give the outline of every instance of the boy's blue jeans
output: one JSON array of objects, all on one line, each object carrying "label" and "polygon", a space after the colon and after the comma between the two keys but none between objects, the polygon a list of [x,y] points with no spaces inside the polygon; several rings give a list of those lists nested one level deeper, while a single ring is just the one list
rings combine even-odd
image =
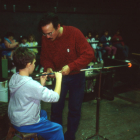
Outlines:
[{"label": "boy's blue jeans", "polygon": [[62,85],[60,97],[59,101],[56,103],[52,103],[52,108],[51,121],[56,122],[60,124],[62,124],[62,114],[64,106],[65,100],[66,95],[69,89],[69,96],[68,111],[69,109],[68,116],[67,131],[64,136],[65,136],[65,140],[74,140],[75,138],[75,134],[77,130],[79,123],[81,115],[81,107],[84,95],[85,81],[85,72],[80,72],[82,73],[71,75],[69,75],[63,76],[62,83]]},{"label": "boy's blue jeans", "polygon": [[38,123],[31,125],[22,126],[20,127],[14,126],[14,128],[20,132],[29,133],[38,133],[36,134],[41,136],[46,140],[64,140],[63,130],[61,125],[50,121],[47,118],[47,114],[45,110],[41,110],[40,115],[40,121]]}]

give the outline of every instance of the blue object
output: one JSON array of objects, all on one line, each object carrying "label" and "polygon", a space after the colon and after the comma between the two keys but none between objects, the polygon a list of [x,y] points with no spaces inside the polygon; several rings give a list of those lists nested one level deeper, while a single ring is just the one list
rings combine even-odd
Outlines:
[{"label": "blue object", "polygon": [[39,135],[41,136],[46,140],[64,140],[64,137],[62,127],[61,125],[50,121],[47,118],[47,114],[45,110],[41,110],[40,115],[40,121],[38,123],[31,125],[24,126],[18,127],[13,125],[14,128],[20,132],[29,133],[37,133],[38,137]]}]

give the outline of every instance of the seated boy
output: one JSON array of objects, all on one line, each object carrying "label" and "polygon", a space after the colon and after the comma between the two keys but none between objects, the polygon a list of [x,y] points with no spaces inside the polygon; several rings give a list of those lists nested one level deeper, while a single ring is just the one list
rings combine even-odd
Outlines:
[{"label": "seated boy", "polygon": [[40,110],[40,102],[41,100],[45,102],[57,102],[59,99],[61,87],[62,78],[62,74],[57,72],[55,73],[56,81],[56,85],[54,91],[49,89],[45,87],[44,86],[46,82],[47,76],[41,76],[40,79],[40,83],[32,79],[32,78],[28,76],[33,73],[35,66],[35,54],[27,48],[24,48],[20,47],[15,50],[13,55],[13,59],[15,66],[19,69],[18,73],[13,74],[9,82],[10,96],[10,100],[8,108],[8,114],[9,118],[15,129],[21,132],[28,133],[36,133],[41,136],[47,140],[64,140],[63,132],[62,127],[61,125],[50,121],[47,118],[47,114],[45,110]]}]

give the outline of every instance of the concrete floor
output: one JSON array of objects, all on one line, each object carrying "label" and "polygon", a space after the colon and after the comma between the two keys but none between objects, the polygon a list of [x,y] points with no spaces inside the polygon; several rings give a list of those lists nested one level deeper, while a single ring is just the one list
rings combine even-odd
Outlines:
[{"label": "concrete floor", "polygon": [[[103,99],[100,100],[99,115],[99,134],[107,139],[112,140],[140,140],[140,120],[139,122],[140,114],[140,89],[136,87],[132,87],[134,88],[129,88],[129,90],[125,92],[115,95],[114,101],[110,101]],[[81,118],[78,130],[76,134],[76,140],[84,140],[87,138],[96,134],[96,110],[97,100],[90,100],[92,101],[83,102],[82,107],[81,114]],[[67,122],[68,104],[68,100],[65,101],[65,106],[63,114],[63,127],[64,133],[67,129]],[[51,109],[50,111],[51,105],[52,104],[42,102],[42,109],[45,109],[50,115]],[[92,139],[96,139],[101,140],[104,138],[90,138]],[[20,138],[14,137],[13,140],[16,140]]]}]

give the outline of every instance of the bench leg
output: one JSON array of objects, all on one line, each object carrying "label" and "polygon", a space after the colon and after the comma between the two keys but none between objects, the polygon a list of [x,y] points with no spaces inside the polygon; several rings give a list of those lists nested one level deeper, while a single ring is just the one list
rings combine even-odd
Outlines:
[{"label": "bench leg", "polygon": [[6,135],[6,140],[8,140],[12,139],[15,135],[16,130],[12,127],[10,125],[8,132],[7,137]]}]

